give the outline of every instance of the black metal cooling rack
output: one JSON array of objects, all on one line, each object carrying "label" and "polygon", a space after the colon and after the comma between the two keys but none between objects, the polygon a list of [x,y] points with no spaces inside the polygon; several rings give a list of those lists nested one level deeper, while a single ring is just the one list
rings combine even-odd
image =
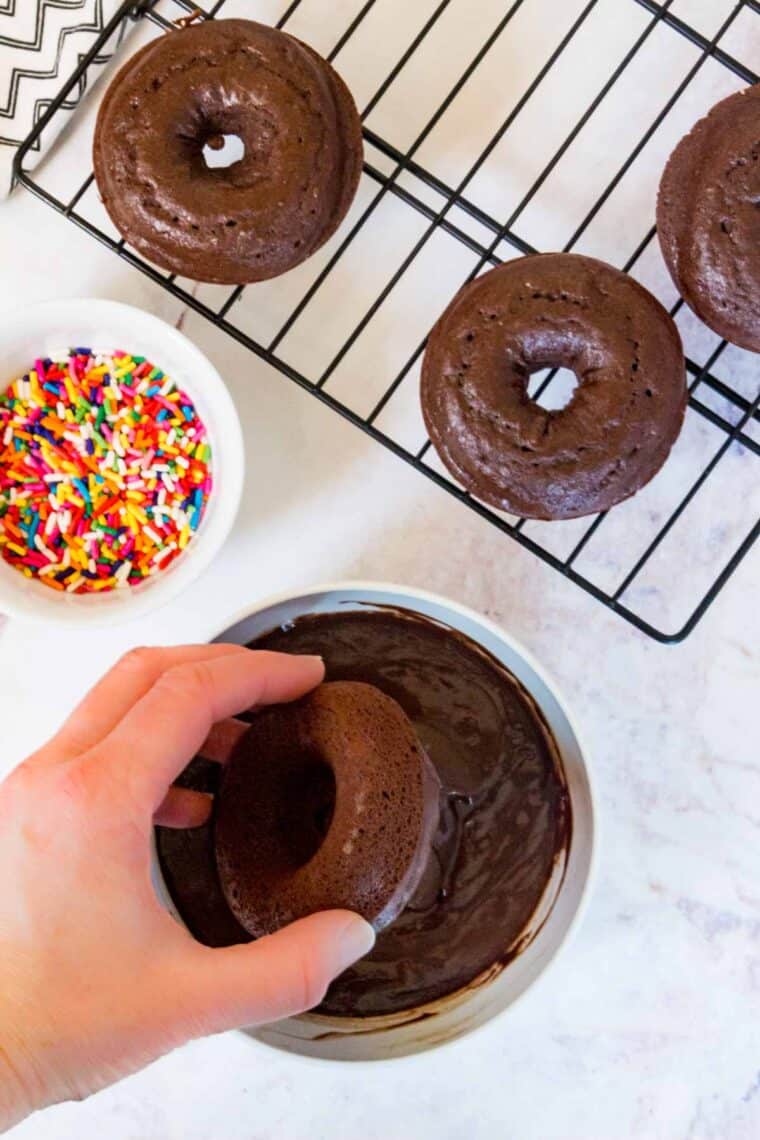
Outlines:
[{"label": "black metal cooling rack", "polygon": [[[366,119],[428,42],[453,0],[441,0],[402,51],[362,111],[366,151],[363,177],[373,183],[369,202],[354,220],[345,223],[329,248],[329,257],[274,334],[265,341],[252,337],[234,322],[244,287],[231,289],[220,305],[200,299],[191,289],[137,256],[126,244],[87,217],[80,204],[92,185],[92,173],[66,198],[50,191],[27,163],[32,151],[44,150],[45,132],[106,45],[121,34],[127,21],[149,21],[158,31],[170,30],[173,20],[191,12],[199,19],[225,15],[226,0],[200,8],[188,0],[126,0],[21,146],[15,160],[15,178],[36,195],[345,418],[649,636],[663,642],[680,641],[690,633],[758,537],[760,521],[745,517],[730,534],[723,533],[720,516],[712,522],[721,546],[721,564],[688,608],[688,619],[675,630],[663,629],[646,613],[647,589],[641,590],[635,606],[627,600],[688,509],[734,448],[752,458],[760,455],[758,392],[747,394],[746,385],[716,374],[727,343],[719,342],[701,361],[687,357],[690,410],[718,431],[719,443],[691,480],[675,506],[661,518],[645,549],[623,567],[614,587],[603,586],[578,564],[584,550],[604,544],[614,510],[585,521],[569,552],[554,553],[546,529],[531,527],[529,520],[508,518],[478,502],[435,467],[429,440],[410,448],[382,426],[382,416],[422,356],[427,328],[419,329],[419,343],[367,412],[359,413],[330,389],[330,379],[375,320],[384,303],[434,235],[442,233],[467,248],[474,258],[469,277],[509,256],[537,251],[519,232],[522,215],[609,94],[657,29],[686,40],[694,51],[693,62],[613,176],[601,186],[564,248],[572,250],[617,191],[634,163],[709,59],[745,84],[757,82],[756,74],[724,45],[739,20],[760,18],[759,0],[739,0],[729,8],[719,28],[711,36],[678,16],[679,0],[627,0],[645,11],[646,21],[622,58],[610,64],[609,75],[520,201],[505,219],[492,216],[469,191],[474,180],[601,2],[590,0],[536,73],[477,159],[452,186],[417,158],[422,147],[491,51],[530,0],[505,1],[503,12],[472,58],[462,59],[459,76],[412,143],[404,150],[366,125]],[[425,219],[424,228],[322,372],[311,376],[285,359],[281,345],[389,194]],[[382,0],[365,0],[326,55],[334,61]],[[689,571],[677,542],[666,567],[673,591],[682,590]],[[656,237],[652,224],[627,258],[617,260],[622,269],[634,272]],[[286,28],[305,0],[292,0],[276,24]],[[550,371],[532,395],[538,400],[557,375]]]}]

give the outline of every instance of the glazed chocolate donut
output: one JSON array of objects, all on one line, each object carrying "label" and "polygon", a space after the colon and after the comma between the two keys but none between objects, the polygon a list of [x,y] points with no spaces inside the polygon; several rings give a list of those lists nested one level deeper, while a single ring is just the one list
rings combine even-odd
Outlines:
[{"label": "glazed chocolate donut", "polygon": [[215,852],[219,880],[227,902],[237,921],[256,938],[300,917],[326,908],[343,907],[359,912],[379,930],[397,917],[416,889],[425,867],[439,815],[439,782],[406,715],[396,702],[371,685],[355,682],[326,683],[297,704],[271,707],[258,715],[234,749],[224,771],[215,810]]},{"label": "glazed chocolate donut", "polygon": [[669,159],[660,184],[657,208],[657,227],[663,256],[676,286],[692,310],[717,334],[748,350],[760,351],[760,126],[760,84],[735,93],[717,104],[681,141]]},{"label": "glazed chocolate donut", "polygon": [[[665,460],[681,428],[686,402],[685,367],[679,334],[672,319],[655,298],[629,276],[600,261],[572,254],[546,254],[518,258],[487,272],[462,288],[433,328],[424,357],[421,382],[422,411],[430,439],[449,471],[476,497],[500,509],[533,519],[567,519],[605,510],[634,493],[653,477]],[[560,410],[545,410],[530,398],[527,389],[530,374],[548,367],[568,367],[580,381],[569,403]]]},{"label": "glazed chocolate donut", "polygon": [[[247,283],[277,276],[306,259],[334,233],[348,209],[358,186],[362,157],[361,127],[355,104],[343,81],[323,58],[290,35],[246,19],[211,20],[168,33],[136,52],[111,83],[98,113],[93,150],[95,175],[103,203],[121,235],[144,256],[161,267],[196,280],[221,283]],[[207,167],[203,154],[204,145],[217,146],[222,135],[238,135],[245,147],[243,158],[226,167]]]}]

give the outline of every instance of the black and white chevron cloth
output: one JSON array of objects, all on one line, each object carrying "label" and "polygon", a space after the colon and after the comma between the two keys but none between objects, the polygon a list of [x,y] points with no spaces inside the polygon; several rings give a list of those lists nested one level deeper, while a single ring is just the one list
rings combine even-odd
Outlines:
[{"label": "black and white chevron cloth", "polygon": [[[10,168],[15,147],[22,142],[79,63],[120,5],[121,0],[0,0],[0,196],[10,188]],[[115,35],[109,41],[102,55],[98,55],[82,80],[70,93],[62,109],[54,117],[55,130],[59,130],[117,47],[121,35]],[[49,145],[52,136],[45,131],[45,146]],[[127,29],[123,23],[121,34]]]}]

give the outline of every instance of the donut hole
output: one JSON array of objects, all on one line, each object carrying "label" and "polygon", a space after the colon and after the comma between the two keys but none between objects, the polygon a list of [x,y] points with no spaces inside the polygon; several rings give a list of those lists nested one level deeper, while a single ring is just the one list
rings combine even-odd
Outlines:
[{"label": "donut hole", "polygon": [[277,835],[283,862],[294,868],[302,866],[314,856],[321,846],[330,828],[335,808],[336,796],[336,784],[334,772],[328,763],[316,752],[300,752],[284,768],[277,795]]},{"label": "donut hole", "polygon": [[241,161],[245,155],[245,144],[239,134],[215,132],[207,137],[202,147],[202,154],[206,167],[210,169],[219,169],[229,167]]},{"label": "donut hole", "polygon": [[572,399],[580,383],[579,378],[573,370],[560,366],[552,376],[552,369],[543,369],[530,374],[528,381],[527,393],[530,399],[539,407],[547,411],[559,411],[568,406]]}]

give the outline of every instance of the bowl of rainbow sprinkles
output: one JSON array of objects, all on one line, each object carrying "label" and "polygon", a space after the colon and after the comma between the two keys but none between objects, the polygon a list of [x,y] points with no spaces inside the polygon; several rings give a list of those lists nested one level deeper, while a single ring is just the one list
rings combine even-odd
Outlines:
[{"label": "bowl of rainbow sprinkles", "polygon": [[244,451],[239,420],[226,386],[207,358],[177,330],[151,314],[117,302],[85,299],[49,302],[6,316],[0,335],[0,611],[43,621],[98,623],[126,620],[162,605],[198,576],[224,543],[238,510],[244,474]]}]

